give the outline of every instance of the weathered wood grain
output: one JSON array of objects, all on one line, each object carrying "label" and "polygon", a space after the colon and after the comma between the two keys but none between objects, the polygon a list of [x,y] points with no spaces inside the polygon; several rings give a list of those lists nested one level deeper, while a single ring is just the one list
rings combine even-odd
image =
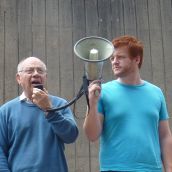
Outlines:
[{"label": "weathered wood grain", "polygon": [[[63,97],[70,101],[78,92],[82,83],[82,77],[84,73],[84,62],[75,56],[73,49],[75,42],[86,36],[98,36],[106,38],[110,40],[118,36],[126,34],[135,35],[144,43],[144,61],[141,70],[141,75],[143,79],[150,81],[162,88],[165,95],[170,116],[172,112],[172,67],[172,59],[171,55],[172,39],[172,0],[11,0],[1,0],[0,3],[0,102],[1,104],[17,96],[20,91],[15,79],[16,68],[19,60],[25,57],[32,56],[40,57],[47,65],[48,71],[48,77],[47,88],[51,94]],[[98,156],[98,142],[94,143],[90,143],[86,137],[82,128],[87,104],[84,96],[76,102],[75,111],[76,119],[80,132],[78,139],[74,144],[66,145],[65,151],[69,167],[69,172],[94,172],[99,171]],[[109,60],[104,63],[103,74],[103,79],[106,81],[114,79]],[[172,129],[172,120],[170,123]]]}]

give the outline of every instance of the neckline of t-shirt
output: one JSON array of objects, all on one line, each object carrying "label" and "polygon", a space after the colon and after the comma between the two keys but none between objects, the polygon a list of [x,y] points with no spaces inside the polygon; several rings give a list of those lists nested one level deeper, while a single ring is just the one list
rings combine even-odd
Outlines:
[{"label": "neckline of t-shirt", "polygon": [[117,80],[115,80],[113,81],[120,85],[125,87],[136,88],[145,86],[146,82],[145,79],[144,81],[143,79],[141,84],[133,85],[120,82]]}]

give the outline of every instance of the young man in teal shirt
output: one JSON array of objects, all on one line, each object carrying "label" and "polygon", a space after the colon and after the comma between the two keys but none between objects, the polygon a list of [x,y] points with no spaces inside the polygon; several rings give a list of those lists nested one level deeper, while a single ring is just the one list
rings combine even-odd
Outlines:
[{"label": "young man in teal shirt", "polygon": [[[113,44],[115,49],[113,56],[111,58],[112,69],[117,79],[101,85],[97,84],[98,81],[93,81],[89,86],[89,96],[90,108],[87,113],[84,123],[84,130],[90,141],[94,141],[100,138],[100,153],[99,151],[100,169],[103,172],[116,172],[120,171],[139,172],[162,172],[163,167],[164,165],[165,172],[172,172],[172,138],[168,120],[168,115],[165,100],[163,94],[160,88],[148,82],[141,79],[139,70],[142,64],[143,58],[143,46],[141,42],[134,37],[125,35],[127,36],[122,36],[113,40]],[[96,90],[100,92],[99,96],[94,95]]]}]

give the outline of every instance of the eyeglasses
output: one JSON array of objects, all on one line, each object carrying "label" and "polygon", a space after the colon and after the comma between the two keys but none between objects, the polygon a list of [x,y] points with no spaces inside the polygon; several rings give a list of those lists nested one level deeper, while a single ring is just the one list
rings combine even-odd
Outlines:
[{"label": "eyeglasses", "polygon": [[33,74],[35,71],[35,69],[37,73],[40,74],[45,74],[46,72],[46,70],[42,68],[28,68],[21,70],[18,72],[23,72],[27,74]]}]

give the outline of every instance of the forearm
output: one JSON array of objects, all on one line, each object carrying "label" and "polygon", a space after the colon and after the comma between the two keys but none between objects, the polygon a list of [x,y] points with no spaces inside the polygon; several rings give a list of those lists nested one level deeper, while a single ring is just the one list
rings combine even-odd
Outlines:
[{"label": "forearm", "polygon": [[4,153],[1,147],[0,148],[0,171],[3,172],[10,172],[9,166],[8,165],[7,158]]},{"label": "forearm", "polygon": [[172,137],[170,136],[168,137],[162,141],[161,145],[162,153],[162,159],[165,171],[166,172],[172,172]]},{"label": "forearm", "polygon": [[48,114],[46,118],[47,118],[48,122],[51,123],[53,129],[55,133],[59,137],[66,143],[71,143],[75,141],[78,135],[78,129],[76,125],[76,124],[72,118],[69,118],[59,112],[52,112]]},{"label": "forearm", "polygon": [[90,141],[96,141],[99,137],[101,133],[102,129],[102,124],[100,119],[100,115],[99,117],[97,110],[97,107],[96,106],[92,108],[91,108],[88,113],[88,109],[87,111],[83,127],[85,132],[87,136]]},{"label": "forearm", "polygon": [[10,172],[10,170],[7,157],[8,157],[8,152],[9,148],[8,139],[10,137],[7,131],[8,131],[7,128],[7,126],[5,122],[4,115],[3,117],[2,112],[0,109],[0,172]]}]

